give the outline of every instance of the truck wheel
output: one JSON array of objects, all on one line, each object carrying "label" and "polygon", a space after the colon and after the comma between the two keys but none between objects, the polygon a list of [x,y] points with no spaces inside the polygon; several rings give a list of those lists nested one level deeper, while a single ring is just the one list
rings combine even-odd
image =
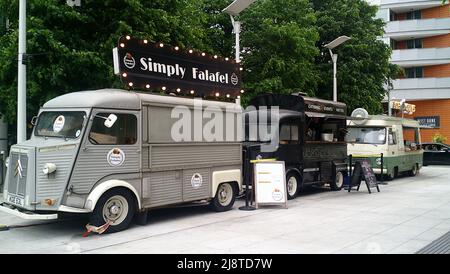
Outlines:
[{"label": "truck wheel", "polygon": [[221,183],[218,188],[215,196],[213,200],[211,201],[210,206],[213,210],[217,212],[221,212],[230,210],[233,206],[235,201],[236,196],[235,189],[231,183]]},{"label": "truck wheel", "polygon": [[294,172],[289,172],[286,176],[286,184],[287,196],[288,200],[291,200],[297,197],[299,187],[301,182],[299,176]]},{"label": "truck wheel", "polygon": [[127,189],[116,188],[107,191],[101,196],[96,205],[94,210],[91,214],[90,219],[90,224],[97,226],[101,226],[108,222],[112,222],[105,233],[112,233],[122,231],[129,227],[135,213],[135,200],[132,194]]},{"label": "truck wheel", "polygon": [[334,180],[330,185],[331,189],[334,191],[338,191],[342,189],[344,181],[344,176],[342,172],[341,171],[337,171]]},{"label": "truck wheel", "polygon": [[417,163],[416,165],[415,163],[412,169],[412,170],[409,171],[409,175],[413,177],[417,175],[418,171]]},{"label": "truck wheel", "polygon": [[398,176],[398,167],[395,167],[391,172],[387,174],[387,180],[390,181],[394,179]]}]

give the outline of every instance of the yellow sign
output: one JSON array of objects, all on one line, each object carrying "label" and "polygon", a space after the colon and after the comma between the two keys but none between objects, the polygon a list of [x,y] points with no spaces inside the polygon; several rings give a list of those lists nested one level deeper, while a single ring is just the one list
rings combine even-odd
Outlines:
[{"label": "yellow sign", "polygon": [[[416,109],[416,106],[413,104],[403,103],[403,110],[410,113],[414,113]],[[399,101],[392,101],[392,109],[402,110],[402,103]]]}]

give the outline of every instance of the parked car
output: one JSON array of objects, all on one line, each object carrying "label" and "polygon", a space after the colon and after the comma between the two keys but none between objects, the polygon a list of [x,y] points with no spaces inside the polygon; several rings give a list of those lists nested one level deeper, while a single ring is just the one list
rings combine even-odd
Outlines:
[{"label": "parked car", "polygon": [[423,165],[450,165],[450,145],[439,143],[423,143],[421,147],[425,150],[424,151]]}]

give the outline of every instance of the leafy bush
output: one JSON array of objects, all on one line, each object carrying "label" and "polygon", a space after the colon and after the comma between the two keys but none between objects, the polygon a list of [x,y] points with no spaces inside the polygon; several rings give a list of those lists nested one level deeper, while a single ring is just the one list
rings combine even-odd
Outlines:
[{"label": "leafy bush", "polygon": [[447,137],[439,133],[437,133],[432,137],[432,141],[436,143],[445,143],[447,141]]}]

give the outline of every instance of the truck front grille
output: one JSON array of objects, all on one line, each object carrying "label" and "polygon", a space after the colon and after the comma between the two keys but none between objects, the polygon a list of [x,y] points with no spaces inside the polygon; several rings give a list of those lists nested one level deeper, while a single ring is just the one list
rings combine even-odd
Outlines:
[{"label": "truck front grille", "polygon": [[11,168],[9,173],[9,177],[8,192],[12,194],[18,195],[24,197],[26,192],[26,180],[27,176],[28,158],[27,154],[16,153],[12,152],[9,164],[9,168]]}]

